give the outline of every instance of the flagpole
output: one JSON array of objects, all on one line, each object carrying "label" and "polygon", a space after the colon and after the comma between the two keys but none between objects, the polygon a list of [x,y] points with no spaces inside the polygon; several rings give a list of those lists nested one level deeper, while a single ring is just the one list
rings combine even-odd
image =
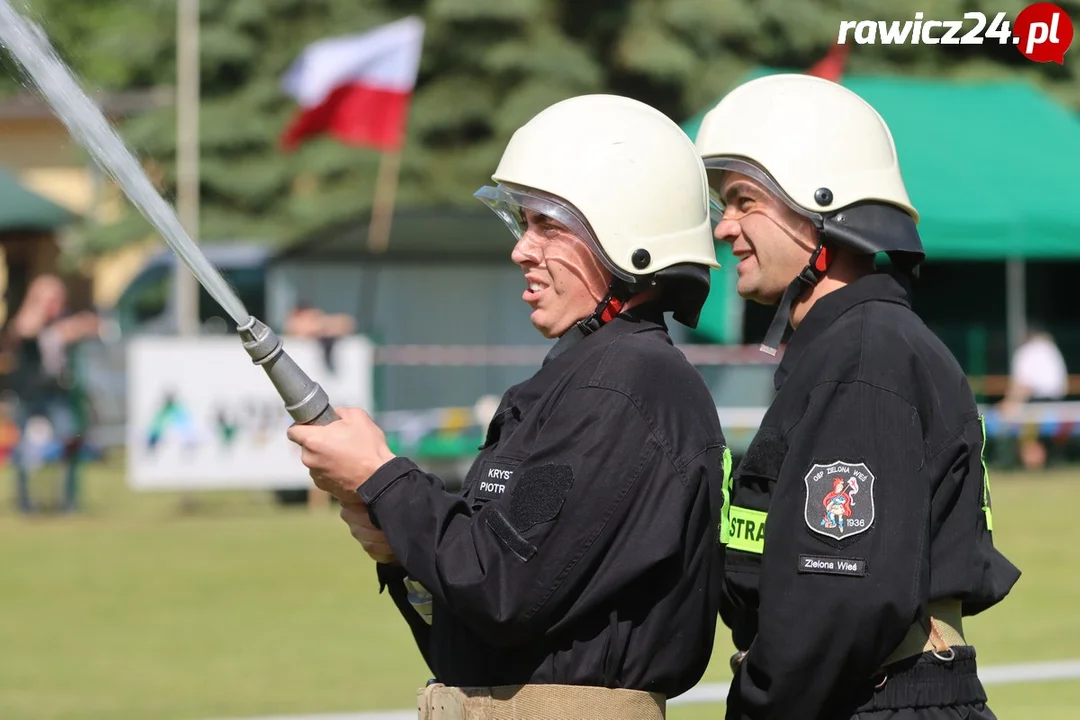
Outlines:
[{"label": "flagpole", "polygon": [[382,253],[388,248],[400,171],[401,151],[399,147],[381,154],[368,233],[368,248],[373,253]]},{"label": "flagpole", "polygon": [[[176,156],[177,178],[177,210],[184,229],[196,244],[199,237],[200,176],[199,169],[200,60],[199,38],[200,20],[200,0],[180,0],[177,4],[177,145]],[[177,335],[194,336],[198,333],[199,319],[199,290],[194,275],[177,261],[173,279]]]}]

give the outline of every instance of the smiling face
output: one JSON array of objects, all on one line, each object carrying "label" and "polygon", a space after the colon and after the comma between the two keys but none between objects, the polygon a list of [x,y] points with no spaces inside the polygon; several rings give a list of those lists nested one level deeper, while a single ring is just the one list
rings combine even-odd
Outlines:
[{"label": "smiling face", "polygon": [[530,318],[534,326],[547,338],[559,337],[578,321],[590,315],[605,296],[612,281],[612,276],[583,240],[565,226],[549,217],[528,209],[523,212],[527,226],[512,251],[511,258],[524,272],[527,287],[521,298],[533,309]]},{"label": "smiling face", "polygon": [[733,255],[739,260],[737,290],[741,297],[766,305],[778,303],[787,287],[805,267],[816,245],[816,232],[811,221],[793,210],[783,201],[768,191],[763,184],[745,175],[730,171],[724,173],[718,189],[724,214],[714,233],[717,240],[731,244]]}]

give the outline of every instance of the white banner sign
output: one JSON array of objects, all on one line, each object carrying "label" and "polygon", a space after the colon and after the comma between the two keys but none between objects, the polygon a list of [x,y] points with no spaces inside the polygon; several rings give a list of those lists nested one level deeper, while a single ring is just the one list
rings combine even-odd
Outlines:
[{"label": "white banner sign", "polygon": [[[142,337],[131,340],[128,350],[127,476],[130,487],[139,490],[310,488],[311,484],[297,447],[286,438],[286,430],[293,422],[264,370],[251,362],[238,337],[202,338]],[[367,338],[355,336],[338,339],[331,347],[329,367],[323,346],[315,340],[284,337],[286,353],[314,380],[327,391],[332,405],[362,408],[371,413],[373,349]]]}]

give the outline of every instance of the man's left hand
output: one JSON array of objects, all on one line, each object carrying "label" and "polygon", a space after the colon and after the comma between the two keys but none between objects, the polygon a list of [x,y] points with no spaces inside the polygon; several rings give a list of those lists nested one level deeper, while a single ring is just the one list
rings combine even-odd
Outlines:
[{"label": "man's left hand", "polygon": [[387,445],[384,433],[364,411],[356,408],[334,408],[340,419],[325,426],[293,425],[287,431],[288,438],[302,448],[301,461],[310,471],[310,476],[317,487],[344,502],[355,502],[357,489],[384,464],[395,457]]}]

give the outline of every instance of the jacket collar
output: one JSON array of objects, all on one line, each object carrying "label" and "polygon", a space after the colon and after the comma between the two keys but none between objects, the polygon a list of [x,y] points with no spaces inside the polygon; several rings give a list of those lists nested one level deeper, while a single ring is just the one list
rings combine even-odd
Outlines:
[{"label": "jacket collar", "polygon": [[910,308],[911,281],[905,276],[889,272],[879,272],[865,276],[854,282],[830,293],[817,300],[791,336],[774,376],[774,388],[779,390],[787,376],[792,372],[799,359],[814,340],[847,311],[866,302],[879,301],[896,303]]},{"label": "jacket collar", "polygon": [[662,309],[654,302],[646,302],[624,311],[593,332],[587,335],[576,324],[561,336],[545,357],[543,364],[545,366],[571,349],[581,345],[585,347],[591,346],[597,337],[602,342],[610,342],[615,335],[629,334],[653,327],[659,327],[667,331]]}]

